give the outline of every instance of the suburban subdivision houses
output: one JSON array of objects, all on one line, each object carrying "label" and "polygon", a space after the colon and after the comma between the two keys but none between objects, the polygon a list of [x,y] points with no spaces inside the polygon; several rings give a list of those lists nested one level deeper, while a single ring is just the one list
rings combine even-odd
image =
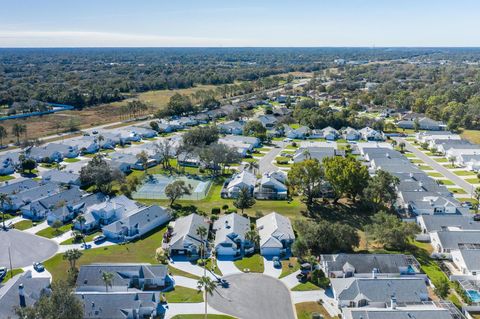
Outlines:
[{"label": "suburban subdivision houses", "polygon": [[431,242],[432,246],[436,252],[441,253],[447,255],[451,253],[456,250],[467,249],[480,249],[480,230],[462,231],[446,231],[441,231],[435,232],[430,234]]},{"label": "suburban subdivision houses", "polygon": [[10,152],[0,155],[0,176],[9,175],[14,173],[16,169],[17,165],[21,164],[19,159],[20,153],[18,152]]},{"label": "suburban subdivision houses", "polygon": [[232,213],[220,217],[219,219],[214,222],[213,229],[215,236],[214,245],[217,257],[240,257],[246,254],[252,253],[254,249],[254,245],[244,237],[250,229],[250,220],[236,213]]},{"label": "suburban subdivision houses", "polygon": [[37,162],[48,162],[46,163],[55,162],[61,162],[65,158],[73,158],[78,157],[80,153],[77,147],[56,143],[49,143],[42,146],[36,146],[25,149],[25,156],[34,160]]},{"label": "suburban subdivision houses", "polygon": [[429,130],[438,131],[446,129],[446,125],[442,122],[433,120],[427,117],[422,115],[412,117],[412,116],[402,118],[401,120],[396,123],[397,127],[404,129],[414,129],[418,122],[418,128],[422,130]]},{"label": "suburban subdivision houses", "polygon": [[288,256],[290,252],[290,248],[295,239],[295,237],[290,220],[286,217],[274,212],[260,218],[256,221],[256,225],[260,238],[260,253],[265,256]]},{"label": "suburban subdivision houses", "polygon": [[242,190],[244,189],[248,190],[251,195],[258,199],[269,200],[284,200],[288,198],[288,188],[286,185],[286,174],[280,171],[266,172],[258,179],[255,175],[245,170],[241,172],[234,174],[231,179],[226,181],[222,189],[221,194],[222,198],[237,198]]},{"label": "suburban subdivision houses", "polygon": [[171,238],[164,239],[164,243],[168,249],[171,256],[179,256],[195,257],[199,256],[201,246],[206,244],[206,238],[202,240],[198,233],[198,228],[203,227],[208,230],[209,226],[205,218],[197,214],[191,214],[187,216],[179,218],[172,223],[173,230],[169,237]]}]

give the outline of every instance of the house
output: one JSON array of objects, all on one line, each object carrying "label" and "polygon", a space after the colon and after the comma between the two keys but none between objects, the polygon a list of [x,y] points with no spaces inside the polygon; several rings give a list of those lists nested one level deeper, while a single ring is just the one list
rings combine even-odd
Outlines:
[{"label": "house", "polygon": [[0,176],[10,175],[14,173],[15,173],[16,167],[20,164],[19,157],[20,154],[16,152],[9,152],[0,156]]},{"label": "house", "polygon": [[473,145],[464,145],[456,147],[451,147],[447,150],[446,150],[444,154],[447,159],[451,158],[455,158],[456,159],[461,155],[480,155],[480,146],[472,144]]},{"label": "house", "polygon": [[139,207],[137,203],[123,195],[122,195],[111,198],[107,197],[103,200],[97,203],[94,203],[90,205],[84,205],[86,206],[83,212],[84,222],[79,224],[78,220],[74,222],[74,228],[83,232],[88,233],[105,225],[107,225],[123,218],[127,217],[129,213],[138,210]]},{"label": "house", "polygon": [[62,142],[65,146],[66,145],[73,147],[78,150],[82,154],[92,154],[98,152],[100,148],[100,146],[98,142],[98,137],[88,136],[84,136],[80,137],[71,139],[67,139]]},{"label": "house", "polygon": [[95,292],[76,292],[75,295],[83,305],[82,307],[84,312],[83,319],[96,319],[100,318],[117,319],[155,318],[163,318],[166,311],[166,307],[160,297],[158,292],[121,292],[117,293]]},{"label": "house", "polygon": [[328,157],[332,157],[336,156],[336,151],[334,147],[300,147],[300,148],[296,150],[295,154],[293,156],[293,162],[296,163],[302,162],[308,159],[315,159],[321,162],[324,158]]},{"label": "house", "polygon": [[366,127],[358,131],[362,139],[368,141],[383,141],[385,140],[385,136],[383,133],[383,132],[375,130],[369,127]]},{"label": "house", "polygon": [[30,148],[25,151],[25,156],[29,158],[33,159],[38,162],[48,162],[46,163],[55,162],[61,162],[65,158],[76,158],[79,154],[79,150],[75,147],[62,144],[54,143],[50,143],[45,145]]},{"label": "house", "polygon": [[202,240],[197,232],[200,227],[203,227],[208,230],[209,226],[208,224],[202,216],[195,214],[191,214],[187,216],[179,218],[174,222],[172,236],[167,244],[171,256],[180,255],[190,257],[197,257],[200,252],[200,246],[207,244],[202,242]]},{"label": "house", "polygon": [[199,167],[201,164],[201,160],[199,155],[195,153],[185,152],[183,152],[177,155],[177,161],[178,165],[182,166],[191,167]]},{"label": "house", "polygon": [[47,196],[50,196],[59,192],[60,192],[60,187],[57,183],[49,182],[44,183],[38,183],[36,187],[26,188],[25,189],[21,188],[14,192],[9,196],[11,202],[5,205],[7,210],[18,210],[22,207],[34,201]]},{"label": "house", "polygon": [[450,231],[441,231],[435,232],[430,234],[431,244],[435,251],[439,253],[448,254],[455,250],[466,249],[476,249],[480,248],[480,231],[476,230],[468,231]]},{"label": "house", "polygon": [[137,135],[145,139],[149,138],[153,138],[157,136],[158,134],[154,129],[145,127],[137,126],[132,126],[128,128],[133,135]]},{"label": "house", "polygon": [[166,208],[155,205],[138,208],[136,211],[128,212],[128,216],[102,227],[103,234],[108,238],[114,241],[118,241],[122,242],[129,241],[142,236],[156,228],[168,222],[171,218],[171,214]]},{"label": "house", "polygon": [[64,202],[50,210],[47,214],[47,221],[49,225],[53,224],[57,220],[65,224],[70,222],[80,214],[85,212],[87,208],[93,205],[99,204],[105,200],[105,196],[101,193],[94,193],[75,198],[68,203]]},{"label": "house", "polygon": [[329,126],[321,130],[321,133],[322,137],[329,141],[333,141],[338,139],[340,135],[338,131],[335,129]]},{"label": "house", "polygon": [[426,142],[428,143],[433,142],[437,140],[461,140],[461,136],[457,134],[453,134],[452,132],[448,131],[427,131],[423,132],[417,132],[415,135],[416,140],[420,143],[424,143]]},{"label": "house", "polygon": [[245,253],[252,252],[254,248],[253,244],[245,239],[245,235],[250,229],[250,220],[236,213],[232,213],[227,215],[222,216],[213,223],[213,230],[215,233],[215,238],[214,245],[217,257],[228,257],[241,256]]},{"label": "house", "polygon": [[431,130],[436,131],[445,130],[446,126],[443,122],[433,120],[427,117],[420,117],[422,118],[418,118],[407,120],[404,119],[399,121],[396,123],[397,127],[404,129],[414,129],[415,127],[415,122],[418,121],[419,127],[419,129],[424,130]]},{"label": "house", "polygon": [[420,227],[423,234],[429,234],[440,231],[473,231],[480,231],[480,222],[474,221],[473,216],[465,215],[444,215],[421,215],[417,217],[417,223]]},{"label": "house", "polygon": [[255,118],[255,120],[259,121],[265,128],[270,129],[274,128],[278,121],[278,119],[273,115],[260,115]]},{"label": "house", "polygon": [[399,192],[399,203],[406,209],[416,215],[425,215],[448,214],[460,214],[469,213],[463,209],[459,201],[450,195],[445,195],[434,192],[420,191],[412,191],[408,192]]},{"label": "house", "polygon": [[364,277],[371,277],[373,271],[379,276],[385,276],[387,277],[403,275],[414,275],[420,273],[420,265],[413,256],[400,254],[330,254],[330,255],[320,255],[320,267],[328,277],[333,278]]},{"label": "house", "polygon": [[245,123],[240,121],[229,121],[218,124],[217,127],[220,133],[225,134],[241,135],[243,134],[243,130]]},{"label": "house", "polygon": [[458,270],[464,275],[471,276],[480,276],[480,262],[479,264],[480,256],[480,249],[476,248],[471,249],[465,248],[466,249],[453,250],[451,253],[452,261],[455,265]]},{"label": "house", "polygon": [[255,188],[256,179],[255,175],[245,170],[240,173],[235,174],[226,185],[222,191],[222,198],[237,198],[241,190],[245,188],[249,190],[252,195]]},{"label": "house", "polygon": [[361,307],[378,308],[386,308],[397,303],[418,303],[425,302],[429,300],[425,279],[416,277],[387,277],[383,278],[373,276],[369,278],[352,277],[346,278],[334,278],[330,279],[333,295],[340,308],[348,307],[351,308]]},{"label": "house", "polygon": [[309,127],[305,126],[301,126],[295,129],[286,124],[283,126],[284,134],[285,136],[292,139],[304,139],[310,136],[310,131],[311,131]]},{"label": "house", "polygon": [[36,187],[37,187],[41,184],[35,180],[31,179],[24,179],[20,181],[16,181],[12,182],[6,181],[4,185],[0,187],[0,193],[4,194],[11,195]]},{"label": "house", "polygon": [[251,145],[251,149],[256,148],[261,146],[261,142],[259,138],[248,136],[240,136],[228,135],[219,139],[219,143],[222,143],[222,141],[229,141],[240,142],[244,144]]},{"label": "house", "polygon": [[101,264],[81,265],[76,282],[76,292],[105,292],[105,283],[102,278],[102,272],[114,274],[108,291],[113,293],[122,292],[138,292],[148,290],[159,290],[171,285],[171,279],[168,275],[168,265],[137,264]]},{"label": "house", "polygon": [[[120,134],[116,134],[105,131],[103,131],[98,135],[97,140],[98,143],[101,149],[114,149],[116,145],[121,144],[122,144],[122,142]],[[100,140],[100,136],[102,137]]]},{"label": "house", "polygon": [[[142,162],[138,159],[136,155],[120,152],[114,152],[109,155],[113,163],[123,171],[131,169],[141,170],[145,169]],[[147,167],[152,167],[158,164],[156,160],[150,158],[147,163]]]},{"label": "house", "polygon": [[360,133],[356,129],[349,127],[348,127],[341,131],[345,140],[350,141],[356,141],[360,139]]},{"label": "house", "polygon": [[52,169],[41,173],[42,179],[48,181],[54,182],[60,184],[81,186],[80,175],[68,171]]},{"label": "house", "polygon": [[469,170],[477,172],[480,170],[480,154],[460,154],[456,159],[456,164],[464,167],[468,169]]},{"label": "house", "polygon": [[290,248],[295,238],[292,226],[289,219],[273,211],[272,213],[260,218],[256,221],[256,225],[260,238],[260,251],[262,256],[284,256],[289,254]]},{"label": "house", "polygon": [[0,318],[19,318],[15,312],[15,308],[31,307],[45,294],[47,295],[51,293],[50,286],[50,279],[46,277],[42,278],[34,278],[32,275],[32,271],[29,270],[24,273],[19,274],[15,276],[0,287]]},{"label": "house", "polygon": [[256,184],[254,191],[254,197],[258,199],[266,199],[270,200],[281,199],[283,200],[288,198],[288,187],[285,185],[286,179],[285,173],[277,171],[278,172],[267,172],[263,173],[261,178]]},{"label": "house", "polygon": [[159,133],[171,133],[177,130],[175,126],[168,123],[160,122],[158,124],[158,129]]},{"label": "house", "polygon": [[422,304],[421,306],[415,305],[405,305],[399,306],[394,303],[392,301],[393,307],[387,308],[371,308],[367,307],[357,308],[346,308],[342,310],[342,319],[383,319],[387,318],[394,319],[452,319],[461,318],[456,314],[452,314],[449,309],[440,307],[434,304]]}]

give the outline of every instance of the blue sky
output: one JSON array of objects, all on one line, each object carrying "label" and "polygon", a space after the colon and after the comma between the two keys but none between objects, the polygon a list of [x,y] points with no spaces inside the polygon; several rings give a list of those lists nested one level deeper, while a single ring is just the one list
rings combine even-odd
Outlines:
[{"label": "blue sky", "polygon": [[480,46],[480,1],[476,0],[262,0],[104,0],[0,0],[0,47],[52,47],[143,46],[161,47],[180,46],[374,46]]}]

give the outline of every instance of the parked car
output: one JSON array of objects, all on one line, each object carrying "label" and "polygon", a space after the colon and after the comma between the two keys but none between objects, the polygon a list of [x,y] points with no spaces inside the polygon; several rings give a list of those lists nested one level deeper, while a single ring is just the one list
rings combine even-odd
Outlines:
[{"label": "parked car", "polygon": [[473,204],[470,202],[466,201],[461,204],[463,207],[469,207],[467,208],[471,209],[473,208]]},{"label": "parked car", "polygon": [[0,267],[0,281],[6,276],[7,272],[7,268],[5,267]]},{"label": "parked car", "polygon": [[480,214],[475,214],[473,218],[475,222],[476,221],[480,221]]},{"label": "parked car", "polygon": [[280,261],[279,257],[275,256],[275,258],[274,256],[272,260],[273,262],[273,266],[276,268],[281,268],[282,266],[281,262]]},{"label": "parked car", "polygon": [[307,279],[308,275],[304,273],[299,273],[296,277],[298,281],[303,283],[307,281]]},{"label": "parked car", "polygon": [[98,245],[99,244],[106,240],[106,236],[102,235],[101,235],[94,237],[93,242]]},{"label": "parked car", "polygon": [[97,130],[93,130],[92,133],[93,134],[95,135],[99,133],[98,132]]},{"label": "parked car", "polygon": [[38,272],[43,272],[45,269],[43,264],[39,262],[35,262],[34,264],[33,262],[33,268]]}]

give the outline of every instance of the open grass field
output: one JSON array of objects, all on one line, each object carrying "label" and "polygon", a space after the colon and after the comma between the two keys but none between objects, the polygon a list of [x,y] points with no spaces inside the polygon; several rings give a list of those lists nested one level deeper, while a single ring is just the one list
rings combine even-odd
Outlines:
[{"label": "open grass field", "polygon": [[295,304],[296,311],[298,319],[311,319],[313,314],[317,313],[322,315],[324,319],[333,319],[325,309],[322,305],[316,302],[303,302],[301,303]]},{"label": "open grass field", "polygon": [[[157,262],[155,258],[155,250],[161,245],[162,237],[166,229],[164,226],[163,228],[155,230],[145,236],[145,237],[133,242],[122,245],[109,246],[82,251],[83,255],[77,262],[77,267],[87,264],[98,263],[149,263],[156,264]],[[58,254],[44,262],[45,267],[52,275],[55,280],[63,279],[63,280],[67,279],[68,261],[63,260],[62,254]]]},{"label": "open grass field", "polygon": [[264,261],[262,256],[258,254],[256,254],[250,257],[245,257],[241,259],[234,262],[235,266],[242,271],[246,270],[244,269],[249,269],[249,272],[258,273],[263,273],[264,271]]},{"label": "open grass field", "polygon": [[472,143],[476,144],[480,144],[480,131],[478,130],[463,130],[462,134],[461,132],[461,137],[465,139],[466,139]]}]

